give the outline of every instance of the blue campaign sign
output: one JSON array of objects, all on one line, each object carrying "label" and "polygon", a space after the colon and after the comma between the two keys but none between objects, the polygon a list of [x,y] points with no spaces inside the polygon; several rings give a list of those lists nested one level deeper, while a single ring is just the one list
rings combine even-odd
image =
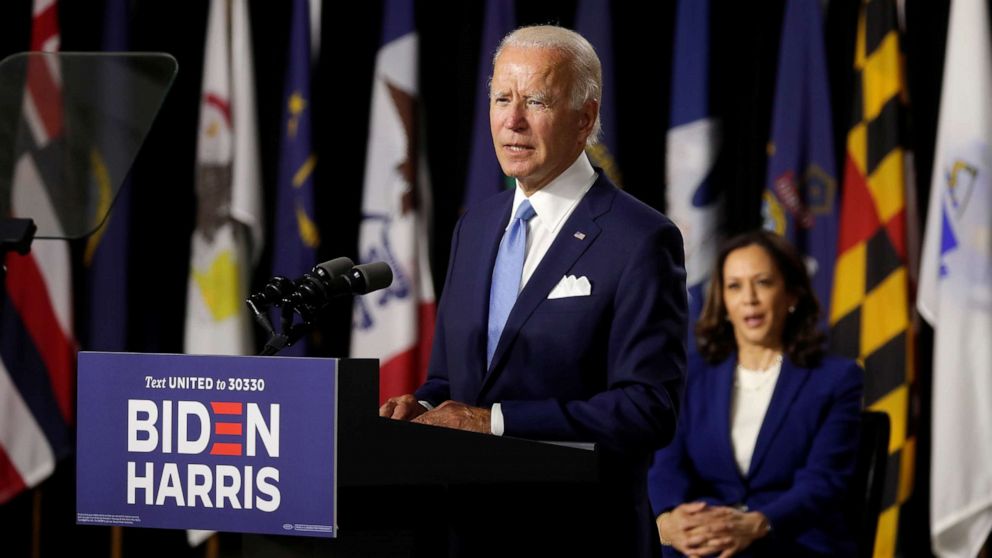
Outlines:
[{"label": "blue campaign sign", "polygon": [[77,522],[81,524],[116,525],[329,537],[336,535],[335,463],[336,441],[337,361],[329,359],[80,352],[78,359]]}]

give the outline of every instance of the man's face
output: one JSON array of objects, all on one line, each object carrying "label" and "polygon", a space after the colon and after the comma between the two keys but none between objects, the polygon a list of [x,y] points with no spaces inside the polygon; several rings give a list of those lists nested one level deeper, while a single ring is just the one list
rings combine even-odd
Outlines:
[{"label": "man's face", "polygon": [[562,56],[556,49],[507,47],[501,53],[495,63],[491,86],[490,121],[495,150],[503,172],[508,176],[515,177],[528,195],[542,188],[569,167],[579,155],[591,130],[597,106],[595,101],[589,101],[580,109],[572,109],[570,95],[572,77],[562,61]]}]

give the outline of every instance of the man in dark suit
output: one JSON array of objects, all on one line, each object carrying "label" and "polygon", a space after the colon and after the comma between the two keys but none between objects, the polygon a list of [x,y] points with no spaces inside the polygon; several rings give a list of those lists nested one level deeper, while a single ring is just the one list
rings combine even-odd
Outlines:
[{"label": "man in dark suit", "polygon": [[[520,28],[505,38],[495,56],[490,95],[490,119],[495,151],[504,173],[516,179],[517,186],[464,213],[455,230],[426,383],[415,393],[390,399],[379,411],[382,416],[487,433],[536,439],[596,442],[603,451],[604,483],[610,487],[603,504],[614,508],[608,518],[622,554],[644,554],[655,536],[646,501],[645,475],[652,451],[672,439],[685,372],[686,298],[683,248],[679,231],[667,218],[618,189],[588,161],[583,148],[595,142],[599,131],[600,63],[590,44],[576,33],[556,26]],[[602,527],[575,524],[574,533]]]}]

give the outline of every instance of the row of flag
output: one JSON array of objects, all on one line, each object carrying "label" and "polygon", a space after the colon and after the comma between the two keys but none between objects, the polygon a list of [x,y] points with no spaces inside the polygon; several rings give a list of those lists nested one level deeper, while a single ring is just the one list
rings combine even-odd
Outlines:
[{"label": "row of flag", "polygon": [[[765,226],[786,236],[805,252],[833,350],[859,360],[866,366],[866,405],[888,412],[893,424],[884,505],[875,548],[877,557],[895,555],[900,507],[912,492],[915,452],[910,396],[915,378],[913,318],[913,194],[904,139],[907,100],[895,0],[871,0],[861,5],[856,38],[854,103],[840,182],[837,175],[820,1],[788,0],[784,16],[762,214]],[[992,333],[992,200],[989,193],[989,49],[964,45],[989,45],[988,14],[981,0],[955,0],[951,7],[939,132],[917,300],[921,315],[935,327],[932,531],[935,551],[948,556],[974,556],[992,526],[992,433],[975,431],[991,427],[989,338]],[[359,245],[361,261],[388,261],[396,278],[390,288],[355,302],[351,355],[381,358],[381,398],[413,390],[424,378],[434,317],[434,290],[427,256],[431,203],[424,149],[417,66],[419,45],[411,0],[385,0],[382,36],[374,76]],[[250,354],[255,345],[243,303],[264,237],[249,17],[246,0],[211,0],[206,42],[196,167],[197,219],[192,239],[185,349],[195,353]],[[31,256],[8,255],[0,341],[0,503],[44,479],[71,447],[74,336],[71,325],[68,249],[58,242],[36,242]],[[666,183],[668,213],[684,231],[692,316],[698,315],[720,234],[721,196],[710,177],[721,145],[720,123],[709,106],[710,0],[681,0],[677,3]],[[319,48],[319,1],[293,0],[283,99],[272,275],[296,276],[314,265],[321,237],[314,216],[314,185],[321,168],[312,145],[310,76]],[[491,152],[485,91],[480,89],[464,201],[466,208],[507,185]],[[125,187],[113,215],[86,255],[93,289],[115,281],[93,279],[126,270],[126,234],[128,210]],[[60,116],[27,111],[15,182],[44,180],[33,164],[39,153],[59,147]],[[594,44],[604,63],[605,90],[612,91],[612,43],[609,4],[593,0],[578,2],[575,27]],[[497,42],[516,25],[513,2],[487,1],[477,86],[484,89]],[[35,0],[32,48],[58,49],[57,0]],[[606,141],[589,155],[619,183],[615,114],[608,98],[601,108]],[[102,319],[85,342],[89,348],[124,350],[125,321]],[[126,2],[108,2],[105,49],[126,50]],[[58,90],[58,67],[47,66],[29,78],[28,93]],[[284,354],[306,355],[305,340]],[[113,307],[93,304],[93,320]]]},{"label": "row of flag", "polygon": [[[414,390],[424,379],[434,321],[434,291],[428,258],[429,189],[420,138],[417,68],[418,45],[411,0],[388,0],[385,5],[382,43],[376,61],[359,240],[360,262],[385,261],[393,268],[394,282],[389,288],[355,300],[351,355],[380,358],[382,398]],[[211,8],[201,106],[197,177],[198,215],[193,241],[186,329],[186,353],[249,354],[254,347],[249,318],[243,309],[251,271],[261,248],[260,184],[255,126],[250,38],[246,2],[213,0]],[[320,167],[312,146],[312,98],[310,74],[317,55],[314,38],[319,36],[317,2],[293,1],[282,120],[273,263],[272,275],[295,277],[315,266],[320,237],[314,213],[314,183]],[[305,356],[306,339],[282,353],[288,356]]]},{"label": "row of flag", "polygon": [[[912,492],[916,449],[913,401],[916,368],[913,318],[914,264],[918,252],[911,159],[905,144],[908,99],[895,0],[868,0],[860,5],[853,66],[856,86],[841,180],[837,183],[821,9],[819,0],[787,0],[784,15],[762,210],[763,226],[787,237],[806,255],[833,352],[859,360],[866,370],[865,397],[867,407],[888,413],[892,424],[886,482],[874,551],[875,556],[892,556],[910,551],[898,546],[899,512]],[[992,65],[987,4],[979,0],[955,0],[951,5],[938,134],[916,305],[935,330],[933,373],[933,438],[931,450],[931,531],[933,551],[941,556],[976,557],[992,529],[992,351],[992,196],[988,174],[992,160],[992,96]],[[682,0],[677,4],[671,122],[668,138],[668,211],[685,234],[691,309],[698,315],[702,285],[713,264],[717,238],[719,194],[713,194],[708,180],[720,145],[719,124],[706,107],[708,1]]]},{"label": "row of flag", "polygon": [[[212,0],[209,6],[194,179],[197,202],[196,227],[192,235],[184,343],[185,352],[205,354],[252,354],[256,344],[244,303],[264,240],[250,17],[247,0]],[[383,397],[412,390],[423,381],[433,328],[434,292],[427,255],[430,197],[418,122],[417,43],[412,0],[388,1],[382,46],[377,62],[359,252],[362,262],[387,260],[395,272],[393,287],[356,302],[352,354],[382,359]],[[0,504],[43,481],[71,451],[74,410],[74,360],[78,344],[72,329],[72,278],[68,245],[64,242],[38,239],[27,256],[7,254],[0,327]],[[272,275],[295,277],[315,266],[320,238],[314,214],[314,184],[319,168],[312,144],[312,104],[310,75],[319,50],[320,0],[293,0],[287,55],[279,161]],[[47,196],[16,195],[24,191],[44,193],[51,188],[43,161],[64,156],[59,63],[31,64],[18,138],[13,214],[59,225]],[[129,188],[122,187],[113,213],[86,245],[83,274],[92,324],[82,346],[99,350],[126,350],[127,231],[130,209]],[[57,51],[59,39],[57,0],[35,0],[31,49]],[[108,51],[128,50],[128,3],[123,0],[107,2],[103,46]],[[306,355],[305,339],[285,354]],[[122,182],[123,175],[105,179]]]}]

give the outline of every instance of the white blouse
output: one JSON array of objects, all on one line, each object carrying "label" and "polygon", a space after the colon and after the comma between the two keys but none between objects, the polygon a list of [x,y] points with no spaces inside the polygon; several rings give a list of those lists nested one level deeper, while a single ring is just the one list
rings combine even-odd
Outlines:
[{"label": "white blouse", "polygon": [[756,441],[781,370],[781,356],[767,370],[750,370],[738,364],[736,368],[733,395],[731,405],[731,437],[735,460],[742,475],[747,476]]}]

